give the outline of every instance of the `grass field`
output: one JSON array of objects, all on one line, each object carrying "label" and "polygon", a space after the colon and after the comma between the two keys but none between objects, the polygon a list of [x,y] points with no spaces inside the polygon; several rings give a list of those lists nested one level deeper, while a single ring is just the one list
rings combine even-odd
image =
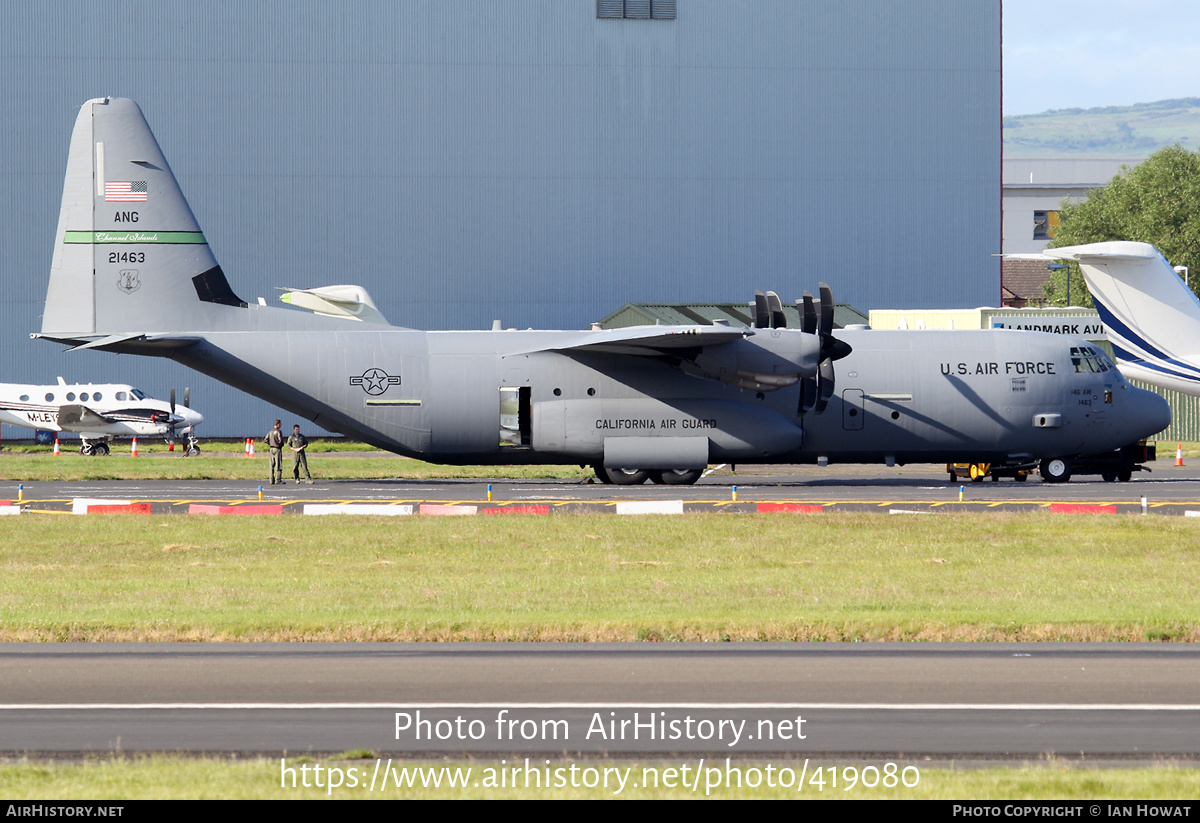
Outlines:
[{"label": "grass field", "polygon": [[[0,553],[0,640],[498,640],[977,640],[1196,641],[1199,637],[1200,523],[1185,518],[1061,517],[1040,513],[892,518],[866,514],[622,517],[595,515],[517,518],[234,518],[24,515],[4,520],[6,541]],[[11,799],[242,798],[367,797],[363,789],[282,788],[279,760],[114,756],[76,762],[0,762],[0,784]],[[925,769],[916,789],[747,789],[715,791],[717,797],[917,798],[998,800],[1191,798],[1200,791],[1200,774],[1186,763],[1127,769],[1073,768],[1050,759],[1023,766],[979,769]],[[21,480],[65,478],[262,477],[266,460],[206,454],[193,460],[152,450],[136,460],[116,453],[106,459],[15,452],[0,451],[0,476]],[[336,452],[313,453],[313,471],[324,477],[431,477],[496,476],[492,467],[439,467],[340,445]],[[605,797],[605,790],[394,789],[378,797]],[[505,476],[585,476],[578,467],[536,467]],[[694,797],[683,788],[627,791],[622,797]],[[498,762],[404,763],[405,767],[495,767]],[[681,764],[579,761],[579,765],[664,768]]]},{"label": "grass field", "polygon": [[633,517],[594,515],[512,518],[234,518],[24,515],[6,520],[6,545],[0,556],[6,586],[0,592],[0,640],[365,640],[369,641],[544,640],[603,641],[676,640],[1193,640],[1200,638],[1200,555],[1195,550],[1200,524],[1186,518],[1060,517],[1044,514],[890,518],[872,514]]},{"label": "grass field", "polygon": [[[162,442],[140,442],[138,458],[130,457],[128,442],[113,443],[111,455],[91,457],[78,454],[78,441],[70,441],[71,449],[63,442],[60,456],[53,456],[52,447],[23,444],[6,446],[0,450],[0,481],[15,482],[156,479],[200,480],[210,479],[265,480],[269,475],[269,458],[264,447],[258,443],[255,458],[246,458],[234,443],[202,444],[202,455],[188,459],[180,449],[170,453]],[[445,466],[402,457],[367,446],[340,440],[312,442],[308,464],[314,477],[320,479],[444,479],[486,477],[521,479],[554,478],[580,478],[593,476],[592,470],[569,465],[513,466]],[[291,460],[285,456],[285,474],[291,475]]]}]

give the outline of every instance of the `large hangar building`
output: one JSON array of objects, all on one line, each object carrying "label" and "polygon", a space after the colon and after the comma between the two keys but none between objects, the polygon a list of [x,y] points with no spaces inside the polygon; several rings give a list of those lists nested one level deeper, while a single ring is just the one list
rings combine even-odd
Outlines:
[{"label": "large hangar building", "polygon": [[82,101],[104,95],[133,97],[142,107],[237,294],[277,302],[277,288],[359,283],[394,324],[430,329],[510,327],[581,328],[627,303],[742,301],[769,287],[789,300],[827,280],[837,300],[862,308],[951,308],[1000,303],[1001,181],[1001,0],[751,0],[396,0],[141,3],[69,1],[9,7],[0,37],[0,66],[8,88],[0,161],[10,208],[0,227],[4,259],[0,326],[5,354],[0,382],[128,381],[157,396],[189,384],[207,436],[261,435],[281,411],[168,361],[62,350],[27,336],[40,328],[71,125]]}]

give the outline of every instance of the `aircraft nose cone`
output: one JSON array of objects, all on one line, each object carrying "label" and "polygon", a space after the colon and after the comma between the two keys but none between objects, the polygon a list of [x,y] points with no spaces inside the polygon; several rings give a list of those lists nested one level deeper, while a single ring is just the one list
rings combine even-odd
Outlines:
[{"label": "aircraft nose cone", "polygon": [[195,425],[200,424],[203,420],[203,416],[199,413],[191,409],[183,410],[183,416],[187,425]]},{"label": "aircraft nose cone", "polygon": [[1138,426],[1138,437],[1148,437],[1165,429],[1170,425],[1172,416],[1170,406],[1166,399],[1151,391],[1137,389],[1133,404]]}]

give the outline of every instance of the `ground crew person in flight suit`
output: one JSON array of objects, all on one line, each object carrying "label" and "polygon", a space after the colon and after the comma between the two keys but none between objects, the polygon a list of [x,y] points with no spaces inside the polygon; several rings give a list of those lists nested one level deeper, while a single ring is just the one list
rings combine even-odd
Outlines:
[{"label": "ground crew person in flight suit", "polygon": [[312,478],[307,465],[306,450],[309,441],[300,431],[299,424],[294,424],[293,433],[288,440],[288,446],[293,452],[293,468],[294,478],[298,483],[300,479],[300,469],[302,466],[308,483],[312,483]]},{"label": "ground crew person in flight suit", "polygon": [[273,426],[264,439],[270,451],[270,484],[282,484],[282,448],[284,444],[284,438],[281,428],[281,421],[276,419]]}]

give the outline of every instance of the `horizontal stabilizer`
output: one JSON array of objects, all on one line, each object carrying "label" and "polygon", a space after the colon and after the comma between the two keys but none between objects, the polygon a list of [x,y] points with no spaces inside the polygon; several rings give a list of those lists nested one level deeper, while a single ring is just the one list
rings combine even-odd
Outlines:
[{"label": "horizontal stabilizer", "polygon": [[52,334],[34,333],[29,337],[70,345],[66,352],[90,349],[116,351],[139,349],[178,349],[193,345],[203,339],[194,335],[178,335],[162,333],[132,333],[101,336],[61,336]]}]

